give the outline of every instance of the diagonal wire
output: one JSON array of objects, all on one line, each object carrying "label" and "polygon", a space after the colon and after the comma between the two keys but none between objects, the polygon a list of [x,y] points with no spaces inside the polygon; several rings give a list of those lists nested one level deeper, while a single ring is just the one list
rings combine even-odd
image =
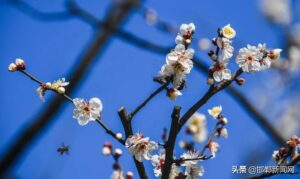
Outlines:
[{"label": "diagonal wire", "polygon": [[[25,130],[21,132],[17,139],[13,141],[12,145],[7,149],[2,158],[0,162],[0,177],[7,173],[14,165],[19,160],[21,156],[32,143],[42,132],[45,128],[55,120],[53,117],[59,110],[62,106],[64,101],[62,97],[56,96],[38,118],[34,120]],[[73,72],[68,75],[70,80],[70,84],[68,89],[65,93],[70,94],[76,88],[89,68],[91,64],[95,62],[103,49],[115,32],[108,28],[101,28],[103,29],[98,29],[92,41],[85,52],[83,53],[82,57],[78,60],[78,64]],[[132,8],[137,6],[139,1],[137,0],[126,0],[119,3],[116,3],[111,6],[106,17],[106,19],[103,23],[111,26],[116,29],[120,28],[132,9]]]}]

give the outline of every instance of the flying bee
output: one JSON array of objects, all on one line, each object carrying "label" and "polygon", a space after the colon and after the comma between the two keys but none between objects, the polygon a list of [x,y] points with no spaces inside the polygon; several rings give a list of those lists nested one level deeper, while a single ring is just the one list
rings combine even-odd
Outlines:
[{"label": "flying bee", "polygon": [[57,148],[57,152],[61,154],[59,155],[63,155],[65,152],[68,156],[69,155],[69,151],[70,149],[69,145],[66,145],[66,147],[63,143],[61,146]]}]

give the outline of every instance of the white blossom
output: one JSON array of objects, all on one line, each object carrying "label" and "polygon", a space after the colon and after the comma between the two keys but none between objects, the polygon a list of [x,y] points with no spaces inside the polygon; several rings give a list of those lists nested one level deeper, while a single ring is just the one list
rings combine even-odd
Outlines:
[{"label": "white blossom", "polygon": [[169,179],[177,179],[178,176],[180,172],[178,166],[177,168],[176,164],[172,164],[171,169],[169,176]]},{"label": "white blossom", "polygon": [[210,141],[208,145],[208,148],[212,156],[212,158],[214,158],[216,154],[216,153],[219,149],[219,144],[215,142],[211,141]]},{"label": "white blossom", "polygon": [[280,58],[280,56],[282,49],[276,48],[277,49],[273,49],[268,52],[268,57],[272,59],[272,60],[276,60]]},{"label": "white blossom", "polygon": [[124,174],[123,176],[123,171],[119,170],[114,170],[111,176],[111,179],[125,179]]},{"label": "white blossom", "polygon": [[107,156],[111,154],[111,148],[110,148],[106,146],[105,145],[102,149],[102,154]]},{"label": "white blossom", "polygon": [[221,55],[219,59],[220,63],[225,64],[223,65],[227,65],[229,61],[229,60],[233,55],[234,49],[232,45],[232,41],[226,38],[223,38],[219,37],[218,39],[217,37],[216,43],[217,41],[217,45],[222,51]]},{"label": "white blossom", "polygon": [[175,49],[168,54],[167,55],[166,59],[166,63],[172,66],[176,72],[178,72],[186,74],[190,73],[191,70],[193,66],[193,63],[191,59],[193,58],[194,54],[194,49],[188,48],[189,49],[185,49],[185,46],[181,44],[177,44],[179,45],[176,45]]},{"label": "white blossom", "polygon": [[45,96],[45,92],[48,90],[52,90],[58,92],[60,94],[64,94],[65,92],[65,87],[69,85],[69,82],[67,82],[66,83],[65,78],[62,78],[57,80],[52,83],[48,82],[44,84],[42,84],[36,89],[38,90],[36,90],[39,95],[41,100],[44,101],[45,101],[44,96]]},{"label": "white blossom", "polygon": [[[180,30],[175,40],[176,44],[189,44],[190,42],[191,37],[195,31],[195,27],[196,28],[194,24],[192,23],[188,24],[183,24],[180,26]],[[187,41],[185,40],[188,40],[188,43],[186,43]]]},{"label": "white blossom", "polygon": [[292,18],[292,16],[291,12],[292,12],[290,4],[290,0],[261,0],[261,6],[262,10],[266,17],[267,17],[272,21],[276,23],[285,25],[290,23]]},{"label": "white blossom", "polygon": [[249,45],[246,46],[248,47],[241,48],[239,51],[239,53],[236,58],[236,63],[241,67],[244,72],[249,72],[262,70],[261,69],[260,61],[263,57],[263,53],[257,47]]},{"label": "white blossom", "polygon": [[194,113],[188,121],[189,121],[188,126],[188,130],[193,134],[194,138],[197,142],[202,142],[206,140],[208,132],[206,126],[206,116],[203,114],[201,114],[197,112],[195,113]]},{"label": "white blossom", "polygon": [[134,175],[133,172],[129,171],[126,173],[126,179],[132,179]]},{"label": "white blossom", "polygon": [[226,128],[222,128],[220,131],[220,135],[226,137],[224,138],[228,138],[228,130]]},{"label": "white blossom", "polygon": [[143,159],[150,160],[151,158],[150,152],[157,150],[158,146],[158,144],[152,141],[149,141],[149,137],[143,137],[143,135],[139,133],[136,133],[136,134],[127,138],[125,145],[128,149],[131,154],[134,155],[135,159],[142,163]]},{"label": "white blossom", "polygon": [[[199,156],[199,152],[198,152],[195,150],[190,150],[188,151],[183,154],[182,154],[180,158],[183,158],[181,159],[185,160],[187,161],[185,161],[180,165],[182,166],[186,166],[193,165],[197,164],[199,160],[197,160],[197,159],[202,156]],[[192,160],[189,160],[190,158]],[[188,160],[186,160],[187,158]],[[194,160],[195,158],[196,160]]]},{"label": "white blossom", "polygon": [[123,153],[121,149],[117,148],[116,150],[115,148],[114,154],[119,156],[123,154],[121,153]]},{"label": "white blossom", "polygon": [[19,70],[25,70],[25,61],[19,58],[16,58],[15,63],[11,63],[9,64],[8,69],[11,73],[12,72]]},{"label": "white blossom", "polygon": [[236,36],[236,32],[230,25],[230,24],[227,25],[222,28],[222,34],[225,38],[232,39]]},{"label": "white blossom", "polygon": [[185,49],[185,46],[181,44],[178,44],[173,51],[172,51],[167,55],[166,60],[166,64],[162,66],[161,70],[160,71],[160,76],[164,78],[168,78],[173,77],[173,86],[174,88],[178,88],[182,83],[186,75],[190,73],[190,72],[193,67],[193,63],[191,59],[193,58],[194,54],[194,50],[189,48],[190,49]]},{"label": "white blossom", "polygon": [[77,119],[79,124],[82,125],[86,125],[88,122],[93,121],[100,118],[100,113],[101,113],[103,108],[101,100],[97,98],[91,98],[88,102],[83,99],[79,98],[75,98],[74,100],[73,98],[73,102],[75,106],[75,107],[73,111],[73,118]]},{"label": "white blossom", "polygon": [[204,175],[204,168],[202,166],[194,165],[188,165],[187,167],[186,165],[185,171],[186,179],[197,179],[202,176]]},{"label": "white blossom", "polygon": [[15,61],[15,64],[18,66],[24,66],[25,64],[24,60],[19,58],[18,57]]},{"label": "white blossom", "polygon": [[292,46],[288,49],[289,63],[289,70],[293,72],[295,72],[299,71],[300,67],[300,48],[296,46]]},{"label": "white blossom", "polygon": [[276,161],[278,160],[278,156],[279,152],[280,151],[276,150],[274,152],[273,150],[272,159]]},{"label": "white blossom", "polygon": [[213,68],[214,70],[213,77],[215,81],[220,82],[224,80],[230,80],[231,78],[231,72],[228,68],[227,69],[225,65],[218,63],[216,63]]},{"label": "white blossom", "polygon": [[208,111],[209,115],[210,115],[214,118],[216,118],[214,119],[218,118],[222,111],[222,106],[216,106],[210,109],[208,109]]},{"label": "white blossom", "polygon": [[46,83],[41,85],[36,89],[36,91],[39,95],[40,98],[44,103],[45,99],[46,98],[44,98],[46,90],[50,88],[51,87],[51,83],[49,82]]},{"label": "white blossom", "polygon": [[153,155],[151,158],[151,162],[154,168],[153,171],[154,169],[154,173],[156,177],[160,177],[162,173],[162,169],[165,163],[165,150],[160,150],[159,154],[157,155]]},{"label": "white blossom", "polygon": [[60,78],[62,79],[59,79],[55,81],[51,84],[50,89],[57,91],[59,91],[59,89],[61,89],[69,85],[69,82],[66,82],[65,78]]},{"label": "white blossom", "polygon": [[221,129],[220,127],[215,135],[216,138],[217,136],[217,138],[221,136],[225,137],[223,138],[228,138],[228,130],[226,128],[222,127]]},{"label": "white blossom", "polygon": [[8,67],[8,70],[11,72],[13,72],[17,70],[17,65],[15,63],[11,63]]}]

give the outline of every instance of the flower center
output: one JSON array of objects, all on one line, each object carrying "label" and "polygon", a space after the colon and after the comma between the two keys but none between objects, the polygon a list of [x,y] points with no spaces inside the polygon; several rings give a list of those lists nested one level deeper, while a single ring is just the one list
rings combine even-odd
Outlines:
[{"label": "flower center", "polygon": [[247,59],[247,61],[251,62],[252,60],[253,62],[254,58],[252,55],[248,55],[246,59]]}]

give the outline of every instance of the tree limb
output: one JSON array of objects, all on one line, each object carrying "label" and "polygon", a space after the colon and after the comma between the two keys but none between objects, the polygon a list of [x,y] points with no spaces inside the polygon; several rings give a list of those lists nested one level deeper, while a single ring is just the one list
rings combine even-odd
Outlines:
[{"label": "tree limb", "polygon": [[180,113],[181,107],[179,106],[175,106],[172,113],[172,120],[169,134],[167,142],[165,144],[165,152],[166,154],[165,159],[165,163],[162,169],[162,179],[168,179],[170,174],[173,162],[174,148],[178,132],[178,122],[180,117]]},{"label": "tree limb", "polygon": [[138,106],[130,113],[128,117],[129,117],[129,120],[131,120],[137,112],[139,112],[150,100],[166,88],[170,82],[170,81],[162,85],[156,90],[147,98]]},{"label": "tree limb", "polygon": [[[127,113],[125,107],[121,107],[118,111],[119,116],[125,132],[126,138],[127,139],[128,137],[133,135],[133,132],[131,122]],[[134,156],[133,155],[133,159],[135,163],[136,167],[138,171],[138,173],[141,179],[148,179],[148,178],[143,162],[140,162],[136,160]]]}]

